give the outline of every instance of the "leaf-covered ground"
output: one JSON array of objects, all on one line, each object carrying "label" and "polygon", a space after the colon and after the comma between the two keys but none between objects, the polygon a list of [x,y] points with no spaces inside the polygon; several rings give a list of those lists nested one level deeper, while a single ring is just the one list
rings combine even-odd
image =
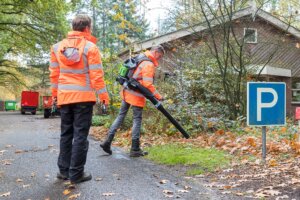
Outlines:
[{"label": "leaf-covered ground", "polygon": [[[261,156],[262,143],[261,136],[261,128],[244,128],[241,134],[233,131],[216,130],[214,133],[202,133],[191,137],[191,139],[183,139],[179,133],[173,136],[161,135],[153,135],[149,133],[143,134],[141,140],[144,147],[156,145],[175,144],[190,144],[196,147],[207,148],[213,147],[227,152],[232,155],[231,165],[226,169],[215,169],[214,173],[209,172],[203,175],[189,177],[196,180],[200,178],[203,181],[207,182],[206,186],[219,190],[223,194],[233,194],[241,197],[263,199],[300,199],[300,169],[299,165],[300,159],[300,144],[298,141],[297,127],[292,125],[288,127],[274,127],[267,129],[267,157],[265,162],[262,161]],[[113,145],[129,149],[130,145],[131,132],[130,131],[119,132],[117,135]],[[101,127],[92,127],[92,135],[97,139],[104,139],[108,129]]]}]

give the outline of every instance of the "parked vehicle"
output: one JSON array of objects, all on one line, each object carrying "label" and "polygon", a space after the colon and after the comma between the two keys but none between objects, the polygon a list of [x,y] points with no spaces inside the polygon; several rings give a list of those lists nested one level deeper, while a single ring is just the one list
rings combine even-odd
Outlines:
[{"label": "parked vehicle", "polygon": [[11,111],[9,110],[15,111],[16,109],[16,101],[5,101],[5,110],[7,111]]},{"label": "parked vehicle", "polygon": [[24,114],[27,112],[31,112],[31,114],[35,115],[38,107],[39,101],[39,93],[34,91],[22,91],[21,98],[21,113]]},{"label": "parked vehicle", "polygon": [[49,118],[51,116],[60,115],[59,109],[57,107],[56,101],[53,101],[52,96],[43,96],[43,104],[44,114],[44,118]]}]

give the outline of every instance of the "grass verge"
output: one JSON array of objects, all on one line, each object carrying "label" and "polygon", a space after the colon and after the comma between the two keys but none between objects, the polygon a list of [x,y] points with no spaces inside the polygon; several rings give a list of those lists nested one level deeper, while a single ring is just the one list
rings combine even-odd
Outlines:
[{"label": "grass verge", "polygon": [[186,171],[187,175],[194,175],[201,174],[205,172],[211,172],[215,170],[226,166],[230,163],[231,157],[230,155],[222,151],[213,148],[209,149],[199,148],[191,146],[179,144],[167,144],[169,145],[153,146],[146,149],[150,152],[147,158],[155,162],[160,164],[173,165],[183,165],[188,166],[189,170]]},{"label": "grass verge", "polygon": [[110,116],[108,115],[100,116],[102,115],[94,115],[92,118],[92,126],[103,126],[107,128],[109,128],[112,122],[112,120]]}]

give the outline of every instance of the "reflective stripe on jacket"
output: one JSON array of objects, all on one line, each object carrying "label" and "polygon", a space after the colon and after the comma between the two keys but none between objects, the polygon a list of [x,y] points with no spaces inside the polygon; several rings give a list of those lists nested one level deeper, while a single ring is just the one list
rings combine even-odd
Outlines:
[{"label": "reflective stripe on jacket", "polygon": [[[157,61],[148,50],[144,54],[153,62],[147,61],[142,61],[138,66],[133,75],[133,79],[134,78],[145,87],[152,92],[159,101],[162,97],[156,90],[153,84],[155,73],[156,67],[158,66],[158,62]],[[125,89],[123,88],[120,93],[123,100],[132,105],[140,107],[144,107],[146,102],[145,98],[140,92],[129,89]]]},{"label": "reflective stripe on jacket", "polygon": [[68,104],[82,102],[96,102],[95,91],[101,101],[109,102],[109,98],[104,81],[104,74],[101,59],[100,52],[89,34],[82,32],[73,31],[68,33],[68,37],[65,39],[52,46],[51,51],[51,56],[49,69],[50,71],[50,79],[52,92],[52,96],[57,98],[58,105]]}]

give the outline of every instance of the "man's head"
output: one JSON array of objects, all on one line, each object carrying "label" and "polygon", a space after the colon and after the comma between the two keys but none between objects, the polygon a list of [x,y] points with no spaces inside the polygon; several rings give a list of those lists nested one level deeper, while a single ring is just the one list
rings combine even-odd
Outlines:
[{"label": "man's head", "polygon": [[91,19],[88,15],[82,14],[78,14],[80,15],[76,15],[76,16],[72,21],[72,28],[74,31],[78,31],[83,32],[92,30],[91,29]]},{"label": "man's head", "polygon": [[164,56],[165,52],[164,48],[160,45],[152,47],[150,51],[157,61],[159,60]]}]

